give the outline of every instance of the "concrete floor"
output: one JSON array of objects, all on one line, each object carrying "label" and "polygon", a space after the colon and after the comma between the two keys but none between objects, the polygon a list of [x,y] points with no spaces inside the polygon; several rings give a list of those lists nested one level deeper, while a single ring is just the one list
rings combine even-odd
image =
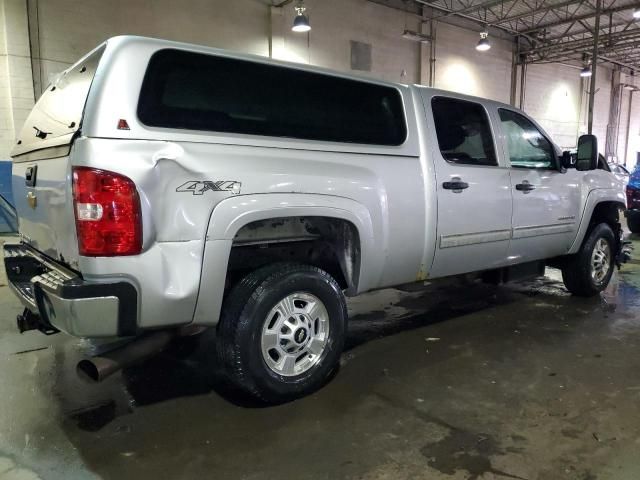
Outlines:
[{"label": "concrete floor", "polygon": [[75,377],[74,364],[92,345],[61,334],[49,337],[33,332],[18,335],[13,318],[21,309],[0,277],[0,479],[249,479],[516,479],[637,480],[640,476],[640,260],[626,265],[601,298],[584,300],[567,295],[555,270],[539,281],[502,287],[475,284],[438,285],[401,290],[389,289],[353,299],[348,344],[339,373],[324,389],[306,398],[278,407],[259,408],[240,399],[221,380],[208,342],[184,361],[172,351],[96,386],[86,385]]}]

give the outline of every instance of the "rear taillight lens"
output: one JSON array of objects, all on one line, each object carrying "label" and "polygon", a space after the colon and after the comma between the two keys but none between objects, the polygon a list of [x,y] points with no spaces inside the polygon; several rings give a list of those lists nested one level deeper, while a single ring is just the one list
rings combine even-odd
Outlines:
[{"label": "rear taillight lens", "polygon": [[113,172],[85,167],[73,167],[73,195],[79,253],[85,256],[114,256],[140,254],[142,245],[142,234],[140,201],[134,182],[128,178]]}]

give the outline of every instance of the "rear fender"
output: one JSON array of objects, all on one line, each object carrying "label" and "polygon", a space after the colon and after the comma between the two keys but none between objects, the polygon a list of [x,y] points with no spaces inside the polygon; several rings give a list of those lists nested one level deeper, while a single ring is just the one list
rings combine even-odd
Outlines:
[{"label": "rear fender", "polygon": [[360,266],[355,294],[371,289],[379,283],[383,268],[386,236],[382,230],[382,226],[373,224],[370,213],[362,204],[350,199],[325,195],[303,194],[266,194],[238,196],[229,198],[221,202],[214,208],[208,226],[203,259],[200,286],[193,323],[201,325],[216,325],[221,311],[229,258],[234,237],[241,228],[250,223],[273,218],[294,217],[327,217],[345,220],[354,225],[357,230],[360,242]]}]

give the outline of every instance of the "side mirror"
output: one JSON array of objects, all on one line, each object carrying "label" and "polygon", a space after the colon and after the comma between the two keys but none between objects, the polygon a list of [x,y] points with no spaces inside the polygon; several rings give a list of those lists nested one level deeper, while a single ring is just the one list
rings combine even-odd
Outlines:
[{"label": "side mirror", "polygon": [[578,171],[585,171],[597,169],[598,161],[598,155],[597,138],[593,135],[581,135],[578,140],[578,146],[575,167]]},{"label": "side mirror", "polygon": [[575,166],[574,159],[572,156],[570,151],[563,151],[562,155],[560,158],[560,165],[563,169],[567,169],[572,168]]}]

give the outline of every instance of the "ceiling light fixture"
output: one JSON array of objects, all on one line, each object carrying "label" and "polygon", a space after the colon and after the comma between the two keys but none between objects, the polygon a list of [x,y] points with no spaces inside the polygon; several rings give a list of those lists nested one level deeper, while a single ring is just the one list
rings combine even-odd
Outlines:
[{"label": "ceiling light fixture", "polygon": [[481,37],[476,46],[476,50],[481,51],[486,51],[490,49],[491,45],[488,39],[488,31],[486,30],[480,33],[480,37]]},{"label": "ceiling light fixture", "polygon": [[306,9],[302,0],[300,0],[295,8],[296,12],[296,16],[293,22],[292,31],[297,32],[307,32],[311,30],[311,28],[308,17],[305,13]]},{"label": "ceiling light fixture", "polygon": [[580,76],[583,77],[590,77],[592,74],[592,70],[590,65],[587,65],[583,67],[580,73]]},{"label": "ceiling light fixture", "polygon": [[405,29],[402,35],[403,38],[409,40],[426,43],[431,41],[432,39],[430,36],[419,33],[411,30]]},{"label": "ceiling light fixture", "polygon": [[633,12],[633,18],[636,19],[640,19],[640,8],[635,8]]}]

